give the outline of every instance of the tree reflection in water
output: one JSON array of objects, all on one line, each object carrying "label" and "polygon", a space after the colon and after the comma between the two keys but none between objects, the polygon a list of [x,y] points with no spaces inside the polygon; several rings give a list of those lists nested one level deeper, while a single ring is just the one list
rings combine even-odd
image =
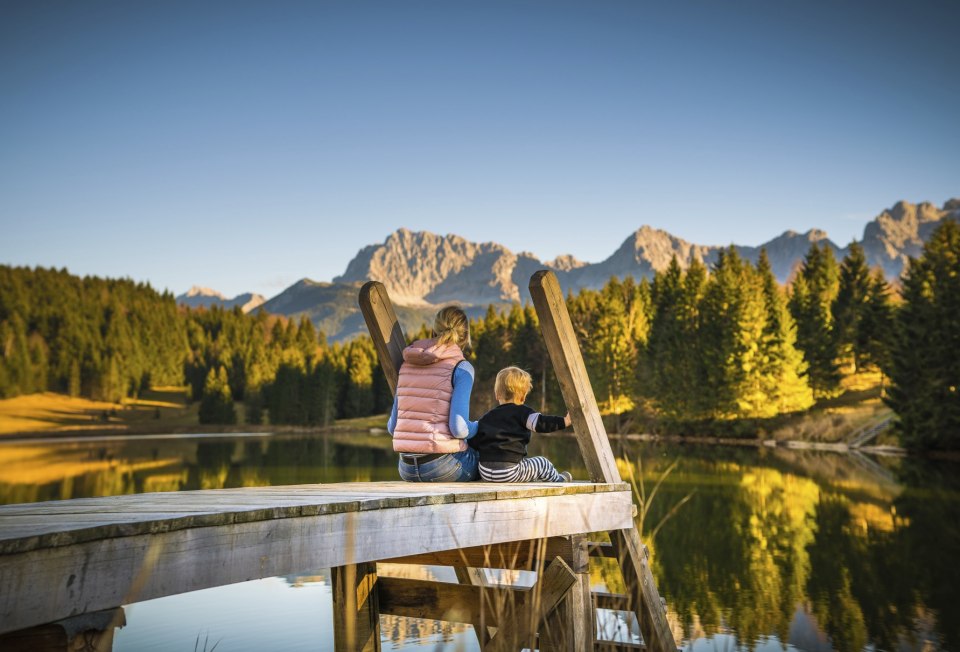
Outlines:
[{"label": "tree reflection in water", "polygon": [[[855,456],[782,450],[655,445],[615,441],[624,460],[642,459],[643,464],[620,470],[642,476],[650,489],[673,460],[679,460],[651,503],[644,525],[654,573],[684,647],[764,649],[791,645],[800,650],[925,649],[960,650],[960,475],[957,463],[910,459],[858,463]],[[365,433],[113,440],[0,444],[0,502],[9,503],[155,491],[349,481],[397,480],[395,461],[388,437]],[[568,437],[535,438],[530,454],[545,454],[580,479],[586,478],[575,439]],[[592,583],[616,593],[624,589],[611,560],[593,560]],[[442,642],[463,633],[442,627],[417,632]],[[651,531],[680,500],[693,495],[650,539]],[[409,624],[390,623],[406,633]]]},{"label": "tree reflection in water", "polygon": [[[697,451],[695,455],[681,455],[682,462],[666,481],[646,521],[654,523],[695,486],[698,491],[675,517],[664,525],[650,544],[658,585],[689,642],[732,632],[741,645],[752,649],[773,636],[782,643],[807,644],[829,637],[829,647],[842,651],[861,650],[869,645],[879,649],[960,649],[958,636],[957,561],[960,557],[958,494],[949,463],[939,472],[935,464],[914,460],[899,462],[899,487],[872,481],[855,468],[846,468],[832,455],[832,476],[813,479],[797,474],[788,455],[766,460],[752,454]],[[652,479],[667,462],[661,456],[646,464],[645,473]],[[810,464],[809,455],[799,466]]]}]

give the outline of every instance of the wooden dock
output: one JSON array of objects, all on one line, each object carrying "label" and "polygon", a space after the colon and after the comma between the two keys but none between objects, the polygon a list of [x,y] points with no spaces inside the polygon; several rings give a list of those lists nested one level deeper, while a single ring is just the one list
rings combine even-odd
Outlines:
[{"label": "wooden dock", "polygon": [[85,613],[112,609],[128,603],[259,578],[516,541],[556,537],[621,527],[632,523],[632,500],[628,486],[589,483],[502,485],[475,483],[423,484],[392,482],[328,484],[145,494],[0,506],[0,633],[11,632]]}]

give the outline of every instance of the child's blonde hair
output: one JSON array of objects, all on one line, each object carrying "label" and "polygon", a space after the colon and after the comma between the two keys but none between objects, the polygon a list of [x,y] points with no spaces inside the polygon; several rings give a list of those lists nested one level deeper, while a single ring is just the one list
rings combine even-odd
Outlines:
[{"label": "child's blonde hair", "polygon": [[496,398],[501,404],[506,403],[522,404],[532,389],[532,376],[526,371],[514,365],[503,369],[497,374],[494,389]]},{"label": "child's blonde hair", "polygon": [[439,344],[456,344],[463,349],[469,348],[471,344],[468,319],[464,311],[456,306],[448,306],[443,308],[437,313],[433,330]]}]

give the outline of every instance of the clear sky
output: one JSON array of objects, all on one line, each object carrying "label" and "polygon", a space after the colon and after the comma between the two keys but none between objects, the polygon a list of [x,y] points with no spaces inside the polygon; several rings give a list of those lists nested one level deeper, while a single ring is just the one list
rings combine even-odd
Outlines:
[{"label": "clear sky", "polygon": [[937,203],[960,194],[960,4],[953,2],[816,1],[660,2],[482,0],[135,2],[21,1],[0,2],[0,263],[67,267],[73,273],[132,278],[178,294],[199,283],[232,295],[251,290],[271,297],[303,276],[326,282],[339,274],[362,246],[380,242],[399,227],[495,242],[548,259],[567,253],[592,263],[607,257],[639,226],[647,223],[699,244],[760,244],[788,229],[824,228],[838,245],[860,237],[865,223],[900,199]]}]

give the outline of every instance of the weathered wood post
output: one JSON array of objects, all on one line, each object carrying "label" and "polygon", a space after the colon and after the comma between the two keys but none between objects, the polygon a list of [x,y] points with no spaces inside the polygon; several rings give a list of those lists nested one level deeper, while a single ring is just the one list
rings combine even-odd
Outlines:
[{"label": "weathered wood post", "polygon": [[[546,346],[566,403],[585,465],[592,481],[597,482],[620,483],[621,477],[601,417],[571,321],[563,294],[556,276],[550,270],[540,270],[531,277],[529,288],[540,323]],[[608,533],[617,551],[619,564],[632,602],[632,607],[637,613],[646,646],[651,651],[674,652],[677,648],[666,618],[665,609],[660,599],[639,534],[635,527]]]},{"label": "weathered wood post", "polygon": [[595,627],[594,623],[590,587],[588,542],[586,535],[575,535],[570,537],[571,553],[569,565],[576,577],[576,581],[570,588],[565,598],[548,620],[540,639],[539,647],[542,652],[591,652],[594,648]]},{"label": "weathered wood post", "polygon": [[334,629],[335,649],[339,652],[380,652],[380,642],[379,613],[378,604],[376,562],[369,562],[331,568],[334,612]]},{"label": "weathered wood post", "polygon": [[359,293],[359,305],[376,350],[387,381],[393,394],[395,394],[398,380],[399,370],[403,360],[402,353],[406,345],[405,337],[385,288],[381,282],[369,281],[362,286]]}]

